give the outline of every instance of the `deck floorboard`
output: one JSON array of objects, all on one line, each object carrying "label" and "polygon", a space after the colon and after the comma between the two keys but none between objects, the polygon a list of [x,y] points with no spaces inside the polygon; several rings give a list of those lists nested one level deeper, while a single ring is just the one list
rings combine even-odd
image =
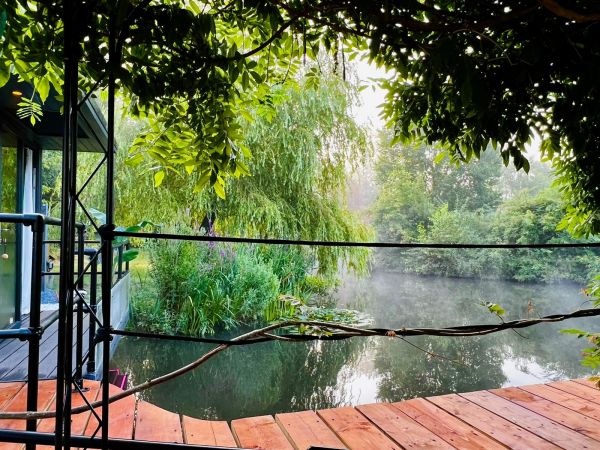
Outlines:
[{"label": "deck floorboard", "polygon": [[232,420],[231,425],[233,433],[238,445],[243,448],[253,448],[265,450],[294,450],[294,448],[272,416],[261,416],[255,417]]},{"label": "deck floorboard", "polygon": [[386,450],[400,450],[401,447],[384,434],[380,429],[356,409],[351,407],[343,407],[318,411],[319,415],[344,443],[347,447],[352,449],[375,450],[379,449]]},{"label": "deck floorboard", "polygon": [[188,444],[201,445],[211,445],[229,447],[235,447],[236,443],[235,439],[226,421],[211,421],[198,419],[186,416],[182,416],[182,429],[184,442]]},{"label": "deck floorboard", "polygon": [[301,412],[277,414],[275,418],[282,430],[296,450],[305,450],[313,446],[318,446],[335,449],[342,449],[346,447],[335,434],[319,417],[314,411],[303,411]]},{"label": "deck floorboard", "polygon": [[372,404],[360,406],[356,408],[388,436],[404,448],[414,448],[451,450],[454,448],[434,433],[417,422],[390,404]]},{"label": "deck floorboard", "polygon": [[543,416],[514,402],[485,391],[461,394],[461,396],[496,414],[501,417],[512,422],[546,440],[566,449],[599,449],[600,443],[589,437],[560,424],[556,421]]},{"label": "deck floorboard", "polygon": [[553,402],[597,420],[600,420],[600,404],[595,403],[586,399],[570,395],[567,393],[553,387],[545,385],[531,385],[521,387],[522,390],[537,395]]},{"label": "deck floorboard", "polygon": [[[383,403],[309,411],[305,411],[236,419],[231,422],[198,419],[171,412],[145,401],[127,397],[110,405],[109,436],[116,438],[265,450],[307,450],[312,447],[355,450],[438,449],[495,450],[510,448],[517,449],[600,449],[600,391],[580,380],[573,380],[534,385],[412,399],[393,403]],[[1,382],[0,387],[0,411],[25,411],[28,387],[22,382]],[[96,430],[98,423],[90,411],[72,417],[72,434],[91,436]],[[39,387],[38,410],[55,410],[55,380],[41,380]],[[85,398],[90,401],[100,398],[101,382],[84,380]],[[23,420],[0,419],[0,428],[23,430],[26,424]],[[54,432],[54,419],[44,419],[38,422],[38,431]],[[0,450],[23,450],[23,445],[0,442]],[[84,399],[76,392],[73,397],[73,407],[85,405]],[[111,396],[122,391],[110,385]],[[96,413],[101,416],[103,408],[96,408]],[[53,448],[41,446],[41,450]]]},{"label": "deck floorboard", "polygon": [[435,433],[442,439],[454,447],[466,450],[498,450],[508,448],[483,432],[471,426],[442,409],[434,404],[422,398],[416,398],[410,400],[394,403],[393,406],[429,430]]},{"label": "deck floorboard", "polygon": [[590,417],[547,399],[522,389],[516,388],[504,388],[506,389],[491,390],[490,392],[549,419],[598,441],[600,441],[600,422]]},{"label": "deck floorboard", "polygon": [[[7,339],[0,343],[0,382],[13,381],[23,381],[27,380],[29,347],[28,342],[15,339]],[[52,379],[56,378],[57,363],[56,358],[58,342],[58,322],[54,321],[45,331],[42,336],[40,343],[39,370],[39,380]],[[87,315],[84,318],[83,349],[84,355],[88,348],[89,319]],[[41,317],[42,322],[54,312],[50,311],[43,311]],[[27,315],[21,323],[21,327],[27,327],[29,324],[29,318]],[[75,335],[74,340],[73,349],[75,349]],[[75,367],[75,360],[73,363],[73,370]]]}]

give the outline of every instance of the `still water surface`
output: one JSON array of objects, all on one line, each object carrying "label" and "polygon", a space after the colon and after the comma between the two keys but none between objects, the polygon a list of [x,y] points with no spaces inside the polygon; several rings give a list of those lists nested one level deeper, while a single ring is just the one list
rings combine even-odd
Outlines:
[{"label": "still water surface", "polygon": [[[565,328],[597,329],[600,323],[597,317],[552,324],[545,324],[515,332],[510,330],[486,336],[465,338],[423,337],[410,338],[409,342],[423,349],[456,361],[433,357],[397,338],[358,338],[342,342],[285,343],[275,342],[230,348],[191,373],[143,393],[142,398],[169,410],[195,417],[230,420],[235,418],[283,412],[344,406],[380,401],[395,401],[416,397],[534,383],[589,375],[591,371],[580,365],[580,352],[586,345],[585,341],[558,332]],[[367,280],[347,280],[338,293],[340,305],[355,308],[373,315],[375,326],[397,328],[403,326],[447,326],[494,322],[494,317],[480,304],[483,300],[498,303],[506,310],[505,320],[564,312],[588,306],[579,286],[571,284],[549,285],[420,276],[390,273],[375,273]],[[130,383],[136,384],[187,364],[212,347],[202,344],[131,338],[124,338],[120,343],[111,364],[130,373]],[[241,330],[223,337],[238,335]]]}]

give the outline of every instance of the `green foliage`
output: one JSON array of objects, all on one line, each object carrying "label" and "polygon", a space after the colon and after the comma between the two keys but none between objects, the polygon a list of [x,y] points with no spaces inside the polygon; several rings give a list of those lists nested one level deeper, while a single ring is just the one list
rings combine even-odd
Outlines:
[{"label": "green foliage", "polygon": [[[219,328],[228,328],[241,323],[253,323],[267,317],[270,321],[291,314],[295,306],[310,301],[312,293],[302,288],[304,279],[312,267],[312,258],[300,248],[285,247],[278,250],[265,246],[244,246],[201,244],[184,241],[167,241],[161,240],[150,243],[146,246],[150,256],[149,278],[143,285],[142,292],[134,297],[132,304],[132,326],[153,330],[167,330],[192,335],[212,334]],[[298,295],[298,300],[291,293]]]},{"label": "green foliage", "polygon": [[494,314],[495,315],[501,319],[503,315],[504,316],[506,311],[498,304],[491,302],[485,302],[481,304],[486,307],[490,313]]},{"label": "green foliage", "polygon": [[447,153],[435,147],[420,145],[400,145],[387,132],[380,134],[376,171],[377,183],[383,185],[394,180],[393,171],[403,169],[413,176],[422,177],[425,192],[429,195],[436,205],[447,203],[450,210],[460,209],[473,210],[483,209],[488,210],[494,209],[501,202],[501,197],[498,185],[502,170],[501,159],[496,155],[490,152],[482,154],[480,158],[472,164],[466,165],[459,165],[449,157]]},{"label": "green foliage", "polygon": [[[500,185],[507,178],[499,176],[500,161],[489,155],[467,166],[455,167],[445,159],[437,158],[435,149],[387,145],[385,140],[376,170],[380,193],[374,207],[374,220],[381,238],[398,242],[476,244],[495,243],[562,243],[577,242],[564,230],[560,230],[559,225],[566,211],[557,189],[548,187],[551,181],[545,168],[536,163],[534,176],[541,177],[536,181],[517,180],[522,190],[508,189]],[[586,284],[600,267],[594,249],[529,249],[507,250],[471,249],[419,249],[408,251],[391,250],[380,252],[380,261],[388,268],[421,274],[435,274],[456,277],[500,278],[521,281],[546,281],[571,280]],[[502,202],[500,192],[507,198]]]},{"label": "green foliage", "polygon": [[[229,186],[226,201],[211,199],[210,210],[216,214],[216,228],[235,234],[298,239],[351,241],[370,239],[370,230],[347,210],[343,201],[348,171],[365,160],[370,148],[365,131],[356,125],[349,112],[355,89],[335,77],[323,77],[317,90],[307,89],[280,91],[284,98],[274,110],[274,116],[264,117],[259,109],[255,111],[252,122],[246,125],[244,145],[253,150],[253,157],[248,160],[248,169],[252,176],[242,178]],[[321,274],[335,273],[340,257],[358,271],[366,269],[367,251],[356,249],[324,248],[315,250]]]},{"label": "green foliage", "polygon": [[[583,331],[578,329],[566,329],[560,331],[567,334],[575,334],[579,338],[585,338],[592,346],[584,349],[582,352],[582,365],[596,369],[600,368],[600,333]],[[592,281],[584,292],[590,297],[593,306],[597,308],[600,307],[600,275],[597,275]],[[597,385],[600,389],[600,376],[596,376],[591,378]]]},{"label": "green foliage", "polygon": [[32,99],[23,98],[18,104],[17,116],[21,119],[28,118],[32,126],[41,120],[43,114],[41,105],[36,102]]},{"label": "green foliage", "polygon": [[[590,367],[594,369],[600,368],[600,333],[592,333],[576,329],[565,329],[560,331],[566,334],[573,334],[580,338],[586,338],[593,347],[585,348],[582,352],[583,354],[582,365]],[[594,381],[600,381],[597,376]]]},{"label": "green foliage", "polygon": [[[124,164],[127,160],[122,150],[117,154],[116,217],[120,223],[130,224],[139,221],[140,214],[156,223],[183,222],[196,229],[209,217],[215,230],[223,234],[260,237],[343,241],[370,240],[372,231],[347,209],[344,201],[347,176],[353,167],[365,160],[371,149],[364,130],[358,126],[350,115],[350,108],[356,96],[356,88],[333,75],[323,76],[317,90],[273,89],[273,95],[279,96],[275,106],[258,106],[246,119],[240,119],[245,131],[241,147],[251,149],[254,155],[238,158],[238,165],[246,167],[247,175],[226,186],[226,199],[219,198],[200,188],[206,181],[202,174],[195,172],[160,176],[160,186],[156,188],[156,173],[148,169],[156,164],[141,153],[138,164]],[[337,271],[338,261],[342,260],[359,272],[366,272],[369,252],[364,249],[325,248],[312,250],[320,274],[330,278]],[[135,130],[143,129],[143,122],[124,119],[118,124],[117,137],[123,149],[135,140]],[[104,186],[93,184],[85,193],[88,204],[101,204]],[[89,163],[80,168],[85,174],[95,165]]]},{"label": "green foliage", "polygon": [[[434,7],[423,1],[399,5],[387,2],[342,3],[330,1],[234,2],[223,0],[207,3],[194,0],[98,1],[82,9],[72,8],[67,16],[75,27],[66,39],[62,2],[45,0],[2,1],[0,7],[7,18],[0,44],[0,85],[13,73],[32,83],[41,94],[53,85],[60,93],[65,44],[80,55],[80,85],[85,91],[106,79],[107,63],[116,74],[131,114],[147,117],[149,126],[135,147],[153,159],[158,170],[166,174],[185,170],[197,174],[201,185],[209,183],[220,198],[226,195],[225,181],[243,173],[240,116],[250,116],[257,105],[267,109],[273,105],[272,86],[295,84],[302,60],[314,60],[319,52],[342,56],[342,64],[367,51],[374,63],[393,70],[394,76],[383,84],[388,91],[385,113],[399,140],[421,140],[443,147],[452,161],[468,161],[479,157],[491,145],[506,163],[526,171],[531,167],[524,150],[535,131],[542,138],[544,154],[554,162],[569,205],[563,226],[582,235],[600,229],[597,218],[600,205],[600,185],[598,85],[600,74],[598,5],[579,0],[564,6],[551,1],[528,5],[519,0],[491,2],[448,1]],[[316,68],[308,68],[306,88],[317,88],[320,84]],[[109,35],[117,35],[114,46],[109,46]]]}]

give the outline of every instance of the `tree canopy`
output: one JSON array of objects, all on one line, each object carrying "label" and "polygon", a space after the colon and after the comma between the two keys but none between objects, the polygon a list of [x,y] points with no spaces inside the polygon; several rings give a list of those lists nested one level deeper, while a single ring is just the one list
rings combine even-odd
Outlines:
[{"label": "tree canopy", "polygon": [[[576,232],[600,231],[600,159],[596,156],[600,146],[600,85],[600,1],[529,0],[503,0],[492,2],[469,0],[418,1],[250,0],[242,2],[185,0],[100,0],[92,2],[72,2],[65,16],[78,28],[67,44],[80,55],[80,79],[83,89],[105,85],[108,67],[117,72],[118,87],[127,100],[132,113],[149,117],[150,127],[134,145],[150,154],[162,168],[159,182],[167,172],[185,170],[196,173],[222,195],[226,177],[245,175],[238,156],[244,154],[238,117],[246,115],[253,105],[271,105],[273,85],[294,83],[304,60],[323,50],[336,55],[343,71],[346,61],[365,51],[374,62],[393,70],[394,76],[384,84],[389,91],[384,113],[400,139],[421,140],[442,146],[454,161],[469,161],[491,146],[518,169],[529,169],[524,147],[535,132],[543,139],[542,152],[554,162],[570,204],[569,215],[563,224]],[[51,86],[61,86],[64,44],[63,3],[52,0],[1,0],[0,84],[4,84],[11,72],[34,84],[40,101],[45,101]],[[120,57],[107,64],[111,34],[115,38],[114,53]]]}]

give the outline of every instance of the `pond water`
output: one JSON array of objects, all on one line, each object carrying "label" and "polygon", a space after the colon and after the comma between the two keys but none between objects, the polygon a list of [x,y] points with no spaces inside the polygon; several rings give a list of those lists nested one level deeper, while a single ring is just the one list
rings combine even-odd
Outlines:
[{"label": "pond water", "polygon": [[[462,338],[434,337],[414,337],[404,341],[392,338],[356,338],[348,341],[299,343],[272,342],[232,348],[220,354],[191,373],[142,393],[142,398],[169,410],[199,418],[231,420],[235,418],[302,410],[335,407],[381,401],[396,401],[415,397],[502,387],[585,376],[591,371],[580,365],[580,353],[587,343],[571,335],[560,334],[559,330],[567,328],[597,329],[600,323],[597,317],[550,324],[544,324],[515,332],[510,330],[486,336]],[[508,282],[432,277],[376,272],[368,280],[347,279],[337,294],[340,305],[371,313],[375,326],[398,328],[402,326],[449,326],[478,323],[493,323],[496,319],[480,304],[483,300],[498,303],[506,310],[505,320],[564,312],[588,306],[579,286],[571,284],[524,284]],[[111,364],[130,373],[130,383],[136,384],[187,364],[212,347],[202,344],[131,338],[124,338],[120,343]],[[240,329],[222,336],[236,335],[246,330]],[[421,349],[444,357],[433,357]]]}]

